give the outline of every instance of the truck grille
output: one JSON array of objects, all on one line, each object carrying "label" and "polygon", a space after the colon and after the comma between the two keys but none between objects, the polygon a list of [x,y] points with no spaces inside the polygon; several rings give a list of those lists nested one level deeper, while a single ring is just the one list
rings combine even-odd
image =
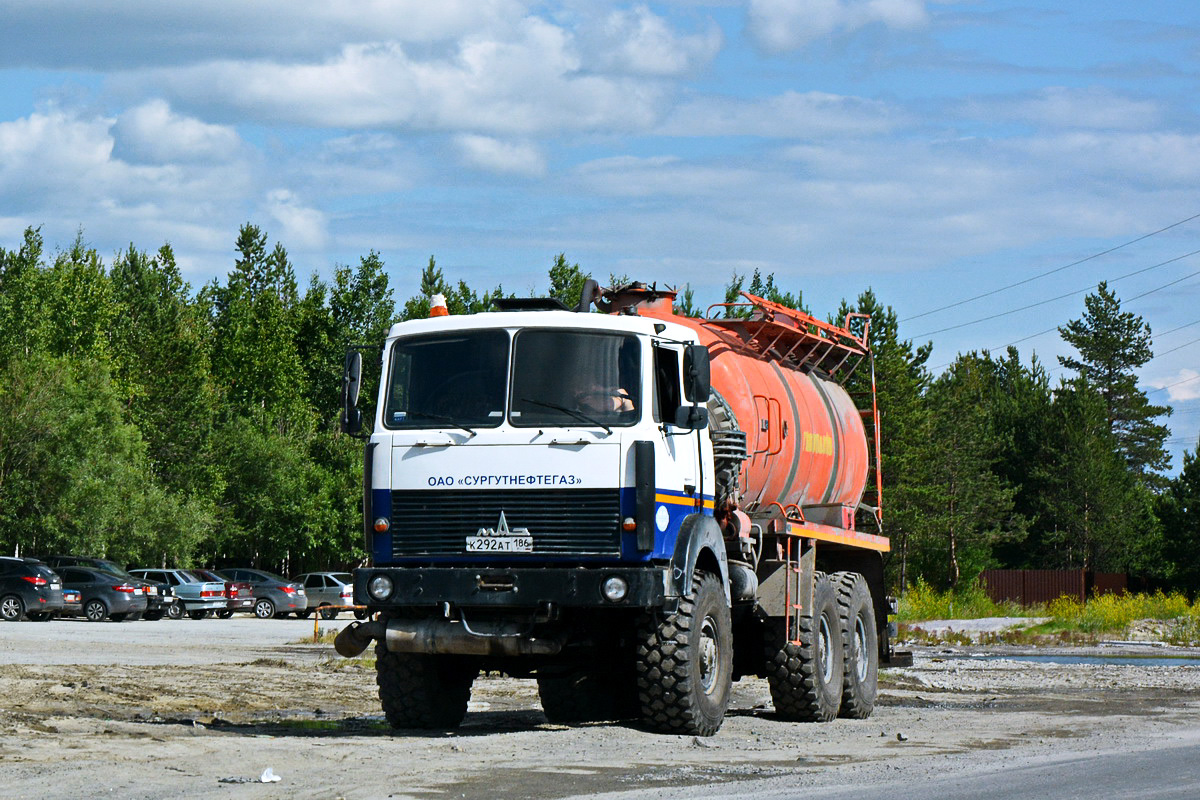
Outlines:
[{"label": "truck grille", "polygon": [[620,554],[620,509],[618,489],[558,489],[554,490],[507,490],[485,491],[461,490],[398,491],[392,493],[393,556],[456,555],[465,553],[466,537],[476,535],[480,528],[496,529],[502,511],[510,529],[527,528],[532,538],[534,554]]}]

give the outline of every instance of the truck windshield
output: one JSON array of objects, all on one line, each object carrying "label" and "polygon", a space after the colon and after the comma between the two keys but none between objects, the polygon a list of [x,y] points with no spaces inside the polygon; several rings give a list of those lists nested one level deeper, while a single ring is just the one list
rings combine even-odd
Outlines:
[{"label": "truck windshield", "polygon": [[602,427],[632,425],[638,420],[641,405],[639,387],[640,351],[637,339],[633,335],[541,329],[518,331],[514,341],[511,422],[516,427],[596,425]]},{"label": "truck windshield", "polygon": [[448,424],[458,427],[497,427],[503,422],[509,339],[507,331],[467,331],[399,339],[392,347],[390,382],[384,416],[384,426],[394,429],[439,428]]}]

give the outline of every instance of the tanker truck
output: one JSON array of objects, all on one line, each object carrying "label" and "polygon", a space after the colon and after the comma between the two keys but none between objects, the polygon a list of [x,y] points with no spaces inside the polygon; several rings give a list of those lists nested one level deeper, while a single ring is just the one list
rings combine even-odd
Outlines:
[{"label": "tanker truck", "polygon": [[354,601],[368,608],[372,619],[347,626],[334,641],[339,654],[353,658],[374,644],[379,695],[386,718],[395,728],[453,728],[464,719],[473,682],[482,670],[536,680],[544,713],[553,723],[638,717],[651,731],[706,736],[718,732],[729,705],[732,682],[749,675],[767,678],[777,717],[801,722],[868,717],[875,705],[878,667],[904,658],[892,650],[884,583],[881,491],[874,389],[857,404],[841,384],[856,368],[872,369],[865,318],[839,327],[744,292],[744,302],[714,306],[704,320],[673,314],[674,290],[637,283],[605,290],[589,281],[577,309],[547,298],[500,301],[496,312],[405,321],[392,326],[382,350],[380,389],[369,436],[357,405],[362,348],[347,352],[341,428],[366,440],[363,479],[364,533],[369,565],[354,572]]}]

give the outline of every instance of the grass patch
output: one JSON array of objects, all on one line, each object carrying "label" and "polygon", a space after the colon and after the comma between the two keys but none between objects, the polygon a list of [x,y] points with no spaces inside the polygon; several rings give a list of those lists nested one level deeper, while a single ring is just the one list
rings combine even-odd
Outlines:
[{"label": "grass patch", "polygon": [[920,580],[899,601],[897,620],[910,641],[921,643],[958,643],[955,638],[969,638],[960,633],[931,634],[912,627],[912,623],[937,619],[975,619],[987,617],[1049,617],[1049,621],[1017,630],[974,636],[974,643],[1037,644],[1089,644],[1104,638],[1127,636],[1136,623],[1148,620],[1159,622],[1153,629],[1161,632],[1160,639],[1171,644],[1200,645],[1200,600],[1192,604],[1182,593],[1170,592],[1106,594],[1083,602],[1065,596],[1048,603],[1023,607],[1012,602],[996,603],[988,597],[981,586],[975,585],[954,591],[939,592]]}]

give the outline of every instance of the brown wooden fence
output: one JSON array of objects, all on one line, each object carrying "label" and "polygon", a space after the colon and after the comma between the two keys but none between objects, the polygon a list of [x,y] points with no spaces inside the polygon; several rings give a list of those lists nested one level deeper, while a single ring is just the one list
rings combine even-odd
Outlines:
[{"label": "brown wooden fence", "polygon": [[1063,595],[1083,602],[1089,597],[1126,591],[1128,585],[1126,573],[1098,573],[1081,570],[985,570],[981,576],[981,582],[988,596],[995,602],[1013,601],[1023,605],[1049,602]]}]

